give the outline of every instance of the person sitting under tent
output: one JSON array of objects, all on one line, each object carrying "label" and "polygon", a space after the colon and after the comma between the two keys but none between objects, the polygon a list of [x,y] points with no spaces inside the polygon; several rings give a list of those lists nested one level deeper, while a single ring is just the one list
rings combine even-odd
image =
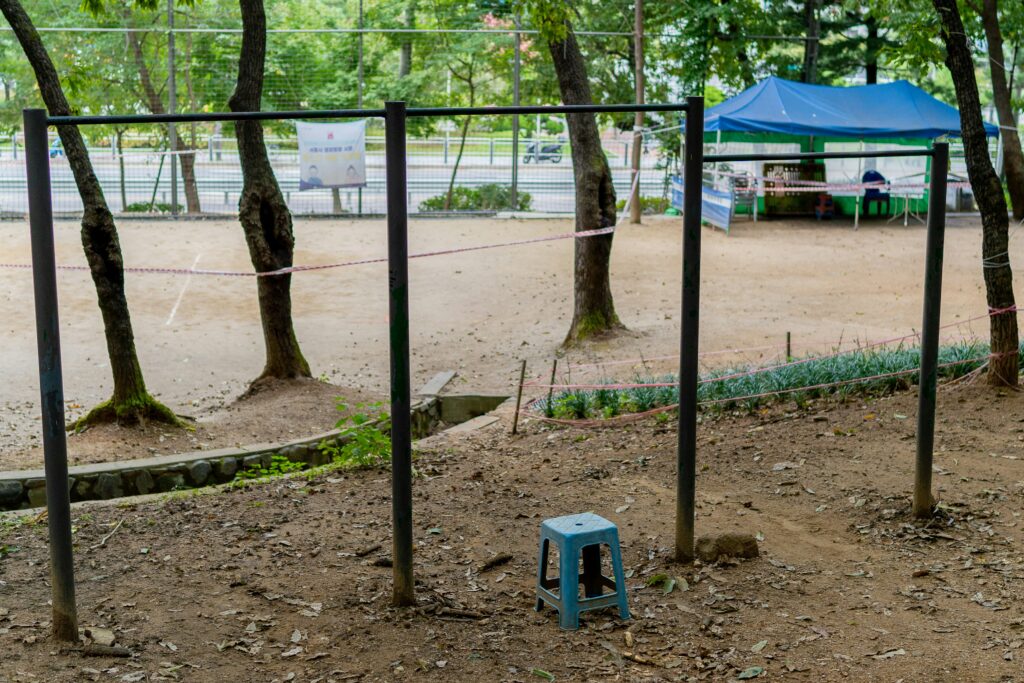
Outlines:
[{"label": "person sitting under tent", "polygon": [[[890,192],[882,192],[881,187],[870,187],[865,190],[863,198],[863,212],[865,216],[870,215],[870,208],[873,203],[884,204],[885,208],[884,213],[888,214],[890,207]],[[884,184],[888,180],[880,173],[875,169],[870,169],[863,174],[862,183],[869,184]],[[880,206],[879,215],[884,215],[881,211]]]}]

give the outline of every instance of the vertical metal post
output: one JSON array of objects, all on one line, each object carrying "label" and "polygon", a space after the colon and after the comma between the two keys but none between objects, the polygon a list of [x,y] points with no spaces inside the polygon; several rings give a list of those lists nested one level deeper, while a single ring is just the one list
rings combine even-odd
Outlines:
[{"label": "vertical metal post", "polygon": [[[359,0],[358,9],[358,27],[359,31],[357,44],[358,48],[357,81],[357,107],[361,109],[363,105],[364,72],[363,43],[363,32],[364,24],[363,0]],[[357,191],[357,215],[362,216],[363,194],[363,188],[359,187]]]},{"label": "vertical metal post", "polygon": [[936,399],[938,353],[946,203],[946,184],[949,154],[948,142],[936,142],[933,147],[929,188],[929,208],[927,230],[920,374],[915,484],[913,502],[913,515],[919,519],[931,518],[932,511],[932,471]]},{"label": "vertical metal post", "polygon": [[[855,213],[854,230],[859,230],[859,222],[861,202],[861,194],[864,190],[860,188],[854,196],[855,200]],[[858,169],[857,176],[855,180],[855,184],[860,185],[863,181],[863,158],[858,156]],[[864,142],[862,138],[859,145],[859,151],[863,152],[865,148]]]},{"label": "vertical metal post", "polygon": [[[518,114],[514,114],[512,118],[512,160],[510,202],[512,211],[518,209],[518,159],[520,123]],[[520,106],[521,48],[521,36],[518,30],[520,26],[520,17],[516,13],[514,20],[517,31],[513,33],[514,44],[513,49],[513,106]]]},{"label": "vertical metal post", "polygon": [[397,606],[411,605],[415,603],[412,564],[413,541],[412,518],[411,429],[408,263],[408,240],[406,142],[406,106],[404,102],[388,101],[385,105],[385,134],[390,330],[390,369],[392,457],[393,559],[393,604]]},{"label": "vertical metal post", "polygon": [[[167,110],[170,115],[176,113],[176,82],[175,77],[176,63],[174,27],[174,0],[167,0],[168,44],[168,106]],[[176,152],[178,148],[176,125],[171,123],[168,128],[170,154],[171,210],[172,215],[177,215],[178,211],[177,174],[177,159]]]},{"label": "vertical metal post", "polygon": [[75,592],[66,440],[64,426],[64,406],[59,328],[47,123],[47,112],[42,109],[26,109],[24,113],[25,148],[38,354],[49,538],[52,606],[52,633],[57,640],[72,642],[79,640]]},{"label": "vertical metal post", "polygon": [[676,541],[675,558],[678,562],[693,562],[694,555],[697,392],[701,241],[702,184],[704,111],[702,97],[687,97],[684,161],[682,304],[680,356],[677,465]]}]

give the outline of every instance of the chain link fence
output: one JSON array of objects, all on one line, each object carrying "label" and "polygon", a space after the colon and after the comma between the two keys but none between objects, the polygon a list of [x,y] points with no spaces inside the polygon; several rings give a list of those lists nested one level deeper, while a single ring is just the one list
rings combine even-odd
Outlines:
[{"label": "chain link fence", "polygon": [[[408,209],[413,214],[508,211],[573,214],[575,202],[571,147],[563,136],[525,136],[520,139],[515,157],[512,138],[471,136],[462,141],[458,134],[408,139]],[[235,214],[242,189],[242,173],[234,137],[213,133],[193,138],[186,133],[181,138],[197,148],[169,153],[158,136],[123,135],[119,146],[115,137],[90,139],[89,156],[112,212],[135,215],[172,212],[171,159],[190,155],[194,162],[194,180],[202,214]],[[267,146],[271,164],[292,211],[298,215],[377,215],[385,213],[385,171],[383,135],[367,135],[366,187],[299,191],[299,163],[297,141],[294,137],[267,137]],[[27,211],[23,141],[19,133],[0,146],[0,213],[19,216]],[[650,210],[663,211],[667,204],[669,176],[675,172],[676,157],[646,135],[642,151],[640,188]],[[55,134],[51,134],[50,155],[54,212],[65,215],[81,214],[82,204],[62,146]],[[625,200],[631,188],[631,133],[604,132],[603,144],[620,202]],[[185,214],[186,180],[178,161],[177,212]],[[516,192],[516,206],[510,202],[513,184]]]}]

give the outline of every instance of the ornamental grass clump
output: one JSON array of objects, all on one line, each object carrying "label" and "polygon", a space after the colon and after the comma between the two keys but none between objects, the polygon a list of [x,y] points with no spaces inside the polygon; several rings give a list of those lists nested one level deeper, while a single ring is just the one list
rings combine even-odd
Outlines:
[{"label": "ornamental grass clump", "polygon": [[[799,408],[815,398],[830,397],[843,400],[858,396],[884,395],[909,388],[917,383],[920,360],[920,348],[902,346],[880,347],[820,357],[808,356],[773,367],[736,366],[717,369],[702,376],[698,385],[698,401],[706,409],[740,409],[750,411],[779,400],[792,400]],[[620,389],[610,379],[601,382],[612,386],[592,390],[576,389],[553,394],[550,401],[545,397],[534,404],[534,410],[548,417],[564,419],[607,419],[622,414],[639,413],[677,404],[679,395],[676,375],[650,376],[637,375],[630,384],[670,384],[674,386],[644,386]],[[962,377],[982,367],[989,360],[989,345],[978,341],[966,341],[940,347],[938,359],[940,380],[952,380]],[[1024,343],[1020,352],[1024,364]]]}]

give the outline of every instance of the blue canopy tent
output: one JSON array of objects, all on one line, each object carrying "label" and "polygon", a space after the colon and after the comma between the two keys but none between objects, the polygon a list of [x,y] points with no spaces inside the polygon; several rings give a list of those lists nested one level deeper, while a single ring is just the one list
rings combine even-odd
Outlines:
[{"label": "blue canopy tent", "polygon": [[[824,151],[829,143],[858,143],[881,147],[893,145],[928,146],[935,137],[960,135],[960,119],[958,110],[938,100],[906,81],[851,87],[836,87],[806,84],[771,77],[706,111],[705,118],[705,143],[750,143],[792,151]],[[837,206],[844,213],[857,215],[859,211],[857,197],[837,197]],[[987,136],[996,137],[999,131],[997,126],[985,123]],[[912,201],[923,208],[925,199],[904,199],[904,206]],[[852,172],[843,181],[851,180]]]},{"label": "blue canopy tent", "polygon": [[[921,89],[903,80],[885,84],[848,87],[835,87],[798,83],[774,77],[770,77],[734,97],[705,111],[705,131],[726,131],[750,133],[775,133],[799,136],[819,136],[861,139],[874,138],[900,138],[933,139],[945,135],[960,136],[960,120],[958,110],[934,98]],[[986,134],[993,137],[998,136],[998,126],[986,123]]]}]

